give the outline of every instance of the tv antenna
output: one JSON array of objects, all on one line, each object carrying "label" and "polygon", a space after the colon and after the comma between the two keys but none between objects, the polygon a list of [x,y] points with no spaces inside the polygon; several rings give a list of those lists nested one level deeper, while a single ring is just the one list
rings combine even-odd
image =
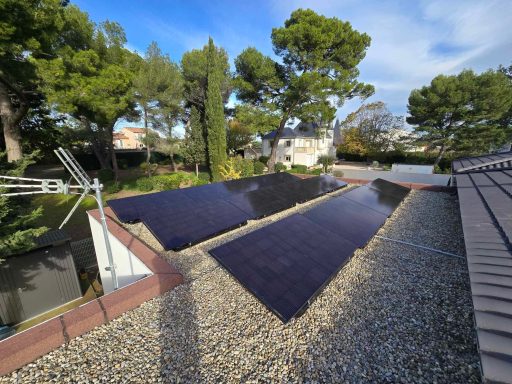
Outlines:
[{"label": "tv antenna", "polygon": [[69,181],[66,183],[59,179],[46,179],[30,178],[6,176],[0,175],[0,179],[8,181],[16,181],[20,184],[13,183],[0,185],[0,188],[13,189],[18,189],[22,191],[1,193],[0,196],[13,196],[43,194],[68,194],[81,195],[59,227],[60,230],[67,223],[82,201],[88,196],[90,192],[94,192],[93,196],[97,202],[109,264],[105,269],[111,273],[114,289],[118,289],[118,282],[109,239],[106,217],[104,212],[101,192],[103,185],[99,182],[98,178],[91,179],[73,156],[68,150],[60,147],[53,151],[69,172],[78,185],[71,185]]}]

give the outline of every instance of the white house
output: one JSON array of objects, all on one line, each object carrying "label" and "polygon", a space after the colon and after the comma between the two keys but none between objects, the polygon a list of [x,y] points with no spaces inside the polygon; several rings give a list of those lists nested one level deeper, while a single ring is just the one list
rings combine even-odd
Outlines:
[{"label": "white house", "polygon": [[[316,165],[319,156],[326,155],[335,156],[336,152],[333,142],[333,129],[331,125],[327,126],[321,126],[316,123],[305,123],[301,122],[293,129],[289,128],[285,128],[278,144],[276,161],[281,162],[289,168],[292,164],[297,164],[305,165],[309,167]],[[262,137],[262,150],[263,156],[270,156],[272,143],[277,132],[273,131]]]}]

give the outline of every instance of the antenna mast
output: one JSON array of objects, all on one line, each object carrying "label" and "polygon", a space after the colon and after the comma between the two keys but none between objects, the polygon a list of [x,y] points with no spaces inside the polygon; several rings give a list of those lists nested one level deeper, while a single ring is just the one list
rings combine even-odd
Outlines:
[{"label": "antenna mast", "polygon": [[[75,204],[59,227],[60,230],[69,220],[84,198],[92,191],[95,191],[93,196],[96,200],[98,206],[109,264],[105,269],[111,272],[114,290],[118,289],[118,281],[108,234],[108,230],[103,205],[101,191],[103,187],[97,178],[91,179],[69,151],[60,147],[54,151],[57,156],[71,175],[79,185],[71,185],[59,179],[42,179],[4,176],[0,175],[0,179],[18,181],[22,183],[18,184],[6,184],[0,185],[0,188],[13,189],[22,189],[24,192],[12,192],[0,194],[0,196],[12,196],[42,194],[74,194],[81,195]],[[32,182],[28,185],[26,182]]]}]

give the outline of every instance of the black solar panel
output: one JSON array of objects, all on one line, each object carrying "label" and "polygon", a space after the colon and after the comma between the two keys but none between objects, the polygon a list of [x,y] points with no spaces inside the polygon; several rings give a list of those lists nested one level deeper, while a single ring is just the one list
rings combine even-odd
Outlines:
[{"label": "black solar panel", "polygon": [[357,245],[359,247],[363,247],[385,222],[387,218],[387,216],[372,209],[352,201],[342,196],[331,199],[302,214],[314,222]]},{"label": "black solar panel", "polygon": [[389,195],[368,187],[369,186],[363,186],[343,194],[344,197],[362,205],[370,208],[387,216],[390,216],[391,214],[401,202],[400,198]]},{"label": "black solar panel", "polygon": [[285,322],[301,312],[307,304],[337,272],[347,261],[357,247],[354,243],[336,235],[301,215],[296,214],[209,251],[225,268],[270,309]]},{"label": "black solar panel", "polygon": [[168,212],[161,208],[175,205],[182,205],[189,206],[194,203],[228,199],[227,198],[231,196],[274,185],[287,182],[300,181],[299,178],[288,173],[275,173],[266,175],[252,177],[229,181],[210,184],[182,189],[166,191],[118,199],[109,200],[107,203],[114,211],[119,219],[123,222],[134,222],[142,219],[148,210],[159,209],[164,214]]},{"label": "black solar panel", "polygon": [[194,207],[189,209],[185,208],[175,209],[171,214],[169,210],[157,211],[146,214],[143,218],[144,223],[166,250],[172,249],[177,250],[207,239],[241,225],[245,224],[250,217],[246,213],[229,203],[221,201],[205,202],[195,203]]},{"label": "black solar panel", "polygon": [[[242,284],[285,322],[304,311],[312,300],[347,261],[356,249],[365,245],[382,225],[408,192],[399,188],[395,189],[386,183],[375,183],[374,188],[366,186],[357,188],[341,196],[335,197],[300,215],[296,214],[211,250],[210,253]],[[293,194],[299,192],[291,188]]]},{"label": "black solar panel", "polygon": [[368,188],[374,189],[383,193],[389,195],[402,199],[406,197],[410,190],[408,188],[392,182],[380,178],[374,180],[367,184]]}]

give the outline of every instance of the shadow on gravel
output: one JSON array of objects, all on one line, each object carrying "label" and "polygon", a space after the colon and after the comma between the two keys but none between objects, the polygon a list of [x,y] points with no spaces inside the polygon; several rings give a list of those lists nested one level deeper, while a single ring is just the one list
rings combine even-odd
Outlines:
[{"label": "shadow on gravel", "polygon": [[200,342],[196,317],[196,311],[190,282],[186,282],[162,296],[159,315],[161,337],[160,342],[160,375],[163,383],[174,383],[181,382],[186,383],[203,382],[199,366],[200,362],[199,345]]}]

